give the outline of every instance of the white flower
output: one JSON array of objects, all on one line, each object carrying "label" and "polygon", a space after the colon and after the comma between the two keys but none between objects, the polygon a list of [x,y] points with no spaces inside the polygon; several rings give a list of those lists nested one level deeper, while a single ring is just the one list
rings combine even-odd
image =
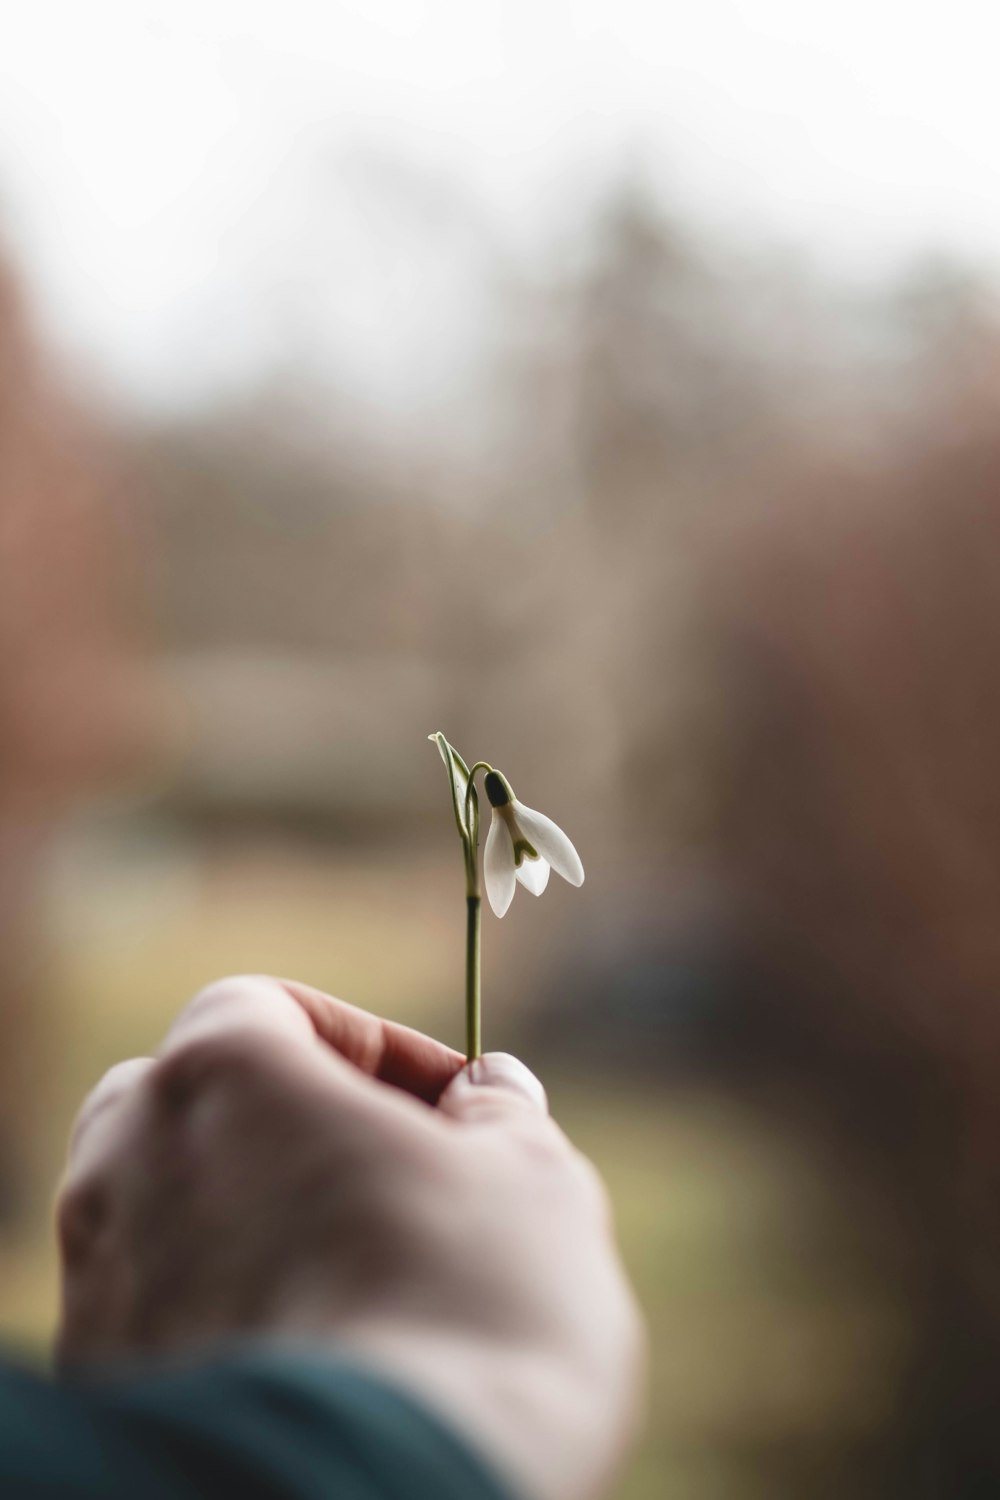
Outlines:
[{"label": "white flower", "polygon": [[492,807],[492,818],[485,849],[483,868],[487,896],[495,914],[501,918],[510,906],[518,880],[537,897],[546,889],[551,867],[572,885],[579,887],[584,881],[584,870],[576,850],[567,836],[552,820],[520,803],[512,794],[505,780],[494,770],[485,777],[485,788]]}]

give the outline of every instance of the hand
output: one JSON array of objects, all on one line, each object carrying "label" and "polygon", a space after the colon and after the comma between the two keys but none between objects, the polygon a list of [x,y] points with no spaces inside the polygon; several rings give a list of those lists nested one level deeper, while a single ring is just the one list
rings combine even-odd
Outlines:
[{"label": "hand", "polygon": [[209,1348],[233,1335],[296,1336],[321,1341],[409,1386],[482,1449],[513,1482],[541,1500],[578,1500],[603,1492],[624,1451],[635,1414],[642,1341],[639,1319],[614,1248],[607,1202],[598,1177],[549,1118],[541,1084],[515,1058],[492,1053],[466,1069],[460,1055],[407,1028],[384,1022],[298,983],[257,977],[223,980],[198,995],[173,1027],[157,1059],[136,1059],[113,1068],[83,1106],[57,1211],[65,1283],[58,1354],[68,1364]]}]

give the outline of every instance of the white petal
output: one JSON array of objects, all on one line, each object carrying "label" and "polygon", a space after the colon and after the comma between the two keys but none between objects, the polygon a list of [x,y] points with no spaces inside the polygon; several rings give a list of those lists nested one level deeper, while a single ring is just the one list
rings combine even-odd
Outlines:
[{"label": "white petal", "polygon": [[536,896],[540,896],[546,888],[549,879],[550,869],[548,862],[540,857],[536,859],[524,857],[516,868],[516,879],[529,891]]},{"label": "white petal", "polygon": [[514,847],[510,829],[504,817],[494,808],[484,853],[483,870],[487,895],[491,906],[497,917],[503,917],[510,905],[516,888]]},{"label": "white petal", "polygon": [[541,857],[547,861],[557,873],[574,886],[581,886],[584,880],[584,870],[576,850],[566,834],[549,818],[514,801],[512,805],[513,815],[519,829]]}]

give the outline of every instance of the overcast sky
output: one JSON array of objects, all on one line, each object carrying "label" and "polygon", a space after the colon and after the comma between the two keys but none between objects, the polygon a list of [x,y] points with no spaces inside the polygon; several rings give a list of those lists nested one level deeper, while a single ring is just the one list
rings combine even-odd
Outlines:
[{"label": "overcast sky", "polygon": [[788,0],[261,0],[29,0],[0,21],[0,200],[8,239],[28,274],[49,328],[117,393],[143,405],[190,401],[250,378],[263,365],[329,355],[334,367],[399,399],[426,373],[434,330],[452,322],[446,343],[474,340],[477,317],[486,315],[477,244],[490,231],[522,254],[572,217],[573,205],[626,161],[640,161],[681,207],[728,236],[798,245],[848,275],[878,275],[926,247],[1000,264],[1000,9],[979,0],[844,0],[821,6]]}]

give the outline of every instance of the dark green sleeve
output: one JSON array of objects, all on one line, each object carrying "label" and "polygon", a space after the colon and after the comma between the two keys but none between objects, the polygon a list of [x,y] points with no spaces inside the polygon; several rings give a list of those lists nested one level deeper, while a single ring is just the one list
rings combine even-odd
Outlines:
[{"label": "dark green sleeve", "polygon": [[456,1435],[418,1403],[375,1378],[320,1354],[253,1348],[185,1367],[131,1373],[89,1384],[49,1381],[9,1366],[0,1367],[0,1495],[6,1500],[90,1500],[193,1500],[208,1496],[246,1500],[511,1500],[510,1494]]}]

